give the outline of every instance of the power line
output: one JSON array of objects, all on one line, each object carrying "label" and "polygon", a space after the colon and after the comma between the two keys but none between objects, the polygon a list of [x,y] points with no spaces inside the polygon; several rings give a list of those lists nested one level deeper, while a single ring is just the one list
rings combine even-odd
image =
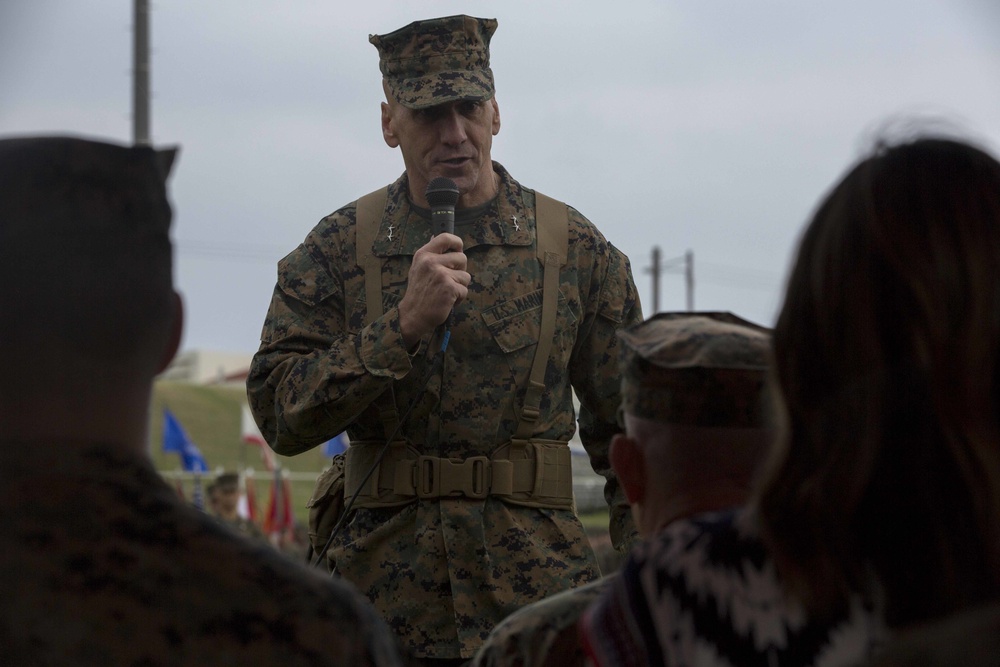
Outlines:
[{"label": "power line", "polygon": [[[699,260],[698,265],[698,280],[710,283],[723,284],[744,289],[752,289],[774,293],[780,290],[782,282],[781,276],[775,272]],[[653,312],[659,311],[659,292],[661,275],[666,272],[683,273],[686,287],[686,309],[690,311],[694,309],[694,290],[695,276],[693,251],[687,250],[683,256],[662,261],[659,246],[654,246],[652,250],[651,265],[643,269],[643,272],[652,274]]]},{"label": "power line", "polygon": [[274,264],[289,252],[290,248],[279,248],[275,246],[260,244],[199,241],[177,241],[174,246],[180,254],[187,256],[201,256],[232,261],[255,262],[266,262]]},{"label": "power line", "polygon": [[770,291],[780,289],[782,282],[782,276],[777,272],[716,263],[699,260],[699,280],[720,284],[726,284],[743,288]]}]

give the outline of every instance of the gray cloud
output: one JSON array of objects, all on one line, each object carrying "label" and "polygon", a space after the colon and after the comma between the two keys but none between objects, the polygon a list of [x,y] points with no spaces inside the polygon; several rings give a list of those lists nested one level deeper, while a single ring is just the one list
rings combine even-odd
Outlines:
[{"label": "gray cloud", "polygon": [[[769,325],[779,305],[783,276],[801,228],[819,198],[888,118],[917,114],[948,118],[995,147],[1000,143],[1000,14],[987,0],[802,3],[794,0],[753,2],[511,2],[361,3],[178,0],[153,5],[153,136],[158,143],[179,143],[183,150],[172,181],[178,280],[189,310],[184,347],[247,351],[255,349],[279,259],[326,213],[399,176],[402,160],[382,143],[377,116],[381,95],[376,52],[366,37],[430,15],[470,12],[500,19],[492,50],[503,126],[493,154],[522,182],[577,206],[629,255],[648,314],[652,307],[648,263],[655,244],[667,259],[695,251],[697,308],[727,309]],[[129,141],[131,43],[129,3],[5,2],[0,14],[0,132],[72,132]],[[681,275],[670,273],[661,284],[660,309],[684,308]]]}]

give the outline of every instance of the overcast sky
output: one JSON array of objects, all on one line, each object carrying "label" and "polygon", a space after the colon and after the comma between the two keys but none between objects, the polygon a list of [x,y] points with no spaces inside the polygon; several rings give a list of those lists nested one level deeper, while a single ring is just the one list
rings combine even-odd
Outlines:
[{"label": "overcast sky", "polygon": [[[154,144],[182,146],[171,182],[177,279],[188,313],[183,349],[254,352],[275,279],[275,262],[297,245],[321,217],[400,175],[402,158],[383,143],[379,127],[380,75],[368,34],[389,32],[416,19],[462,13],[499,19],[491,50],[502,126],[492,154],[521,182],[571,204],[595,222],[609,240],[629,256],[646,315],[652,314],[651,249],[659,245],[664,261],[695,253],[695,308],[727,310],[769,326],[780,307],[782,283],[802,227],[818,199],[887,124],[910,118],[943,120],[997,152],[1000,145],[1000,12],[996,0],[843,0],[823,3],[792,0],[641,2],[506,0],[502,2],[337,2],[333,0],[158,0],[151,9]],[[67,133],[131,142],[131,2],[33,0],[0,3],[0,134]],[[673,271],[661,279],[659,310],[684,309],[684,277]]]}]

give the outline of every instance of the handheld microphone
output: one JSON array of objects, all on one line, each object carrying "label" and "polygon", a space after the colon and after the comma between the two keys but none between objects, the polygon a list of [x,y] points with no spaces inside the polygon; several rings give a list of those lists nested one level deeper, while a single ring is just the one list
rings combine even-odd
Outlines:
[{"label": "handheld microphone", "polygon": [[[425,196],[431,207],[431,217],[432,235],[436,236],[444,232],[454,234],[455,209],[460,193],[454,181],[445,177],[437,177],[430,181],[425,191]],[[451,313],[441,326],[443,333],[439,352],[444,353],[450,339],[450,327]]]},{"label": "handheld microphone", "polygon": [[455,209],[460,193],[454,181],[444,177],[437,177],[430,181],[425,192],[425,196],[431,207],[431,220],[433,237],[443,232],[454,234]]}]

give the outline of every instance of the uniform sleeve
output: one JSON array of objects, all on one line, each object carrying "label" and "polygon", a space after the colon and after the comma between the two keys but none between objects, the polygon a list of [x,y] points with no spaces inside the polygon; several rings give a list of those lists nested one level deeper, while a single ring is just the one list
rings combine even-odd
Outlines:
[{"label": "uniform sleeve", "polygon": [[352,331],[345,292],[346,281],[364,279],[351,251],[346,254],[330,241],[338,227],[354,220],[336,213],[316,227],[303,244],[279,262],[277,280],[261,335],[261,346],[252,361],[247,381],[249,404],[263,436],[275,451],[286,456],[301,453],[342,432],[391,382],[408,374],[411,365],[400,334],[398,308],[391,308],[372,323]]},{"label": "uniform sleeve", "polygon": [[572,383],[581,403],[579,418],[580,437],[595,471],[607,479],[604,494],[610,509],[609,531],[614,547],[620,552],[625,552],[637,536],[629,507],[609,460],[609,449],[612,436],[622,431],[617,418],[620,401],[619,343],[616,331],[642,320],[641,309],[628,258],[598,234],[594,243],[594,256],[600,258],[592,275],[588,305],[570,366]]},{"label": "uniform sleeve", "polygon": [[635,667],[664,664],[656,633],[651,621],[651,613],[641,581],[642,561],[636,559],[633,553],[624,564],[619,574],[595,602],[584,611],[578,625],[580,643],[583,651],[593,665],[600,667]]}]

